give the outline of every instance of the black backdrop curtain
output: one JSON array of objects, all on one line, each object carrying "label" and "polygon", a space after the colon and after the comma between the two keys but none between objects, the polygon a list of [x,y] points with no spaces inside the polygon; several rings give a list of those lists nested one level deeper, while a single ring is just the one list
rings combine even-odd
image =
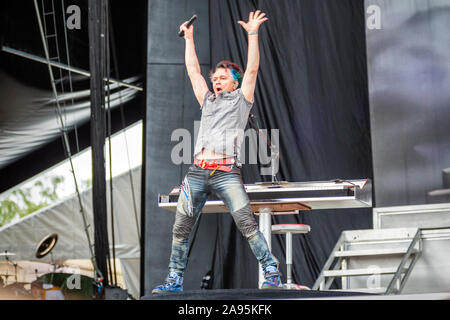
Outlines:
[{"label": "black backdrop curtain", "polygon": [[[360,0],[305,0],[263,1],[210,0],[211,66],[224,59],[234,61],[245,68],[247,56],[247,37],[237,20],[248,20],[248,13],[257,9],[267,13],[269,19],[260,29],[261,64],[255,97],[255,105],[252,110],[261,129],[279,129],[281,158],[278,179],[286,181],[311,181],[318,180],[372,178],[372,167],[367,84],[364,1]],[[342,231],[346,230],[372,228],[371,209],[353,209],[349,210],[322,210],[303,213],[299,215],[273,216],[273,223],[308,223],[313,230],[307,235],[295,235],[293,241],[293,282],[312,286]],[[253,288],[257,286],[257,263],[246,241],[238,231],[230,215],[217,215],[218,223],[215,251],[211,265],[213,276],[212,288]],[[280,261],[282,270],[285,275],[285,236],[272,236],[272,250]],[[260,177],[258,165],[244,165],[243,178],[245,183],[269,180],[270,176]]]}]

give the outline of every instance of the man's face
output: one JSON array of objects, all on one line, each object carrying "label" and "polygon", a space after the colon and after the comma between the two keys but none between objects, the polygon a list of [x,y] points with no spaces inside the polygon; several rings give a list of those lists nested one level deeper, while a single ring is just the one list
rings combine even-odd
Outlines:
[{"label": "man's face", "polygon": [[31,295],[33,299],[42,299],[42,290],[39,288],[35,286],[32,286],[31,289]]},{"label": "man's face", "polygon": [[216,96],[222,92],[225,91],[231,92],[238,88],[237,87],[238,81],[234,80],[232,76],[231,71],[230,69],[220,68],[218,68],[211,78],[212,83],[214,92],[215,92]]}]

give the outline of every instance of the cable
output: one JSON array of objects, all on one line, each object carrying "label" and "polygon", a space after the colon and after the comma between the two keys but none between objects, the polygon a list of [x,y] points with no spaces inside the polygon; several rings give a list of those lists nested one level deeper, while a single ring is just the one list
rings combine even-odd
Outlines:
[{"label": "cable", "polygon": [[[65,9],[64,11],[65,5],[64,0],[62,0],[62,12],[64,27],[65,47],[66,51],[67,64],[70,68],[71,64],[69,49],[68,44],[67,27],[66,22]],[[74,128],[75,137],[76,141],[77,153],[81,152],[80,151],[79,141],[78,136],[77,124],[75,121]],[[70,92],[73,93],[73,91],[72,72],[68,69],[69,86]],[[75,103],[73,95],[71,99],[72,105],[72,107]]]},{"label": "cable", "polygon": [[57,110],[57,114],[61,123],[63,138],[63,145],[67,153],[67,154],[73,175],[77,197],[80,206],[80,210],[85,228],[84,230],[87,238],[92,261],[94,268],[95,277],[95,281],[101,277],[103,280],[103,276],[98,268],[95,256],[93,251],[93,247],[88,230],[91,225],[88,225],[78,186],[76,175],[74,169],[70,147],[67,134],[65,127],[57,92],[49,55],[47,44],[45,38],[38,5],[36,0],[34,0],[34,4],[40,32],[43,45],[49,73],[52,90],[55,97],[55,101]]},{"label": "cable", "polygon": [[[122,98],[121,91],[119,91],[119,102],[120,100],[119,106],[121,117],[121,123],[123,130],[124,128],[124,133],[125,145],[128,163],[129,171],[128,170],[130,181],[130,188],[131,188],[133,208],[135,216],[136,228],[139,242],[139,246],[141,246],[141,239],[140,230],[138,222],[136,200],[133,178],[131,168],[131,163],[129,154],[128,141],[126,136],[125,123],[125,114],[124,114]],[[113,24],[112,19],[111,11],[109,11],[109,22],[111,26],[110,36],[111,36],[112,51],[115,75],[117,79],[119,76],[119,71],[117,55],[115,47],[115,41]]]},{"label": "cable", "polygon": [[[43,27],[44,35],[46,40],[47,48],[49,48],[48,39],[52,37],[54,39],[56,52],[56,56],[50,58],[49,60],[56,59],[58,63],[61,63],[60,56],[59,43],[57,33],[57,27],[55,15],[55,9],[54,2],[55,1],[51,0],[51,11],[46,12],[45,5],[45,0],[41,0],[42,9],[43,13]],[[53,19],[53,34],[48,35],[46,16],[51,15]],[[59,75],[59,80],[54,80],[60,83],[61,92],[64,96],[64,91],[63,74],[62,69],[58,69]],[[62,102],[63,107],[64,119],[67,120],[67,115],[65,111],[66,107],[65,101]],[[65,157],[68,156],[65,149]]]},{"label": "cable", "polygon": [[[262,135],[259,128],[253,123],[252,118],[257,118],[252,114],[250,114],[249,118],[249,122],[252,127],[257,131],[258,135],[262,137],[265,141],[266,145],[269,146],[270,150],[271,150],[271,157],[273,158],[274,155],[272,153],[274,152],[275,148],[275,147],[272,143],[269,137],[265,135]],[[280,184],[279,180],[277,179],[276,174],[272,174],[272,176],[274,180],[273,183],[275,180],[277,184]],[[280,154],[279,155],[279,151],[277,157],[279,157],[280,160],[282,160],[282,158]]]},{"label": "cable", "polygon": [[342,183],[346,182],[354,186],[358,186],[357,185],[350,181],[343,179],[334,179],[329,181],[332,181],[330,182],[338,183]]},{"label": "cable", "polygon": [[107,0],[106,3],[107,8],[106,17],[106,58],[107,88],[107,118],[108,122],[107,126],[108,130],[109,155],[110,179],[110,204],[111,216],[112,256],[113,256],[112,260],[111,278],[113,281],[113,285],[117,287],[116,253],[115,246],[115,238],[114,215],[114,200],[113,185],[112,162],[112,152],[111,133],[112,129],[111,122],[110,87],[109,79],[111,71],[110,68],[110,45],[109,40],[109,14],[110,10],[109,1]]}]

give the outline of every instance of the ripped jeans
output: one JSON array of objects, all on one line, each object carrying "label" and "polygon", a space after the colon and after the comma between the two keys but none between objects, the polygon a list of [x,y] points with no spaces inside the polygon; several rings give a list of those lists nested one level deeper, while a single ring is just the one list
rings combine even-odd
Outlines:
[{"label": "ripped jeans", "polygon": [[258,228],[258,225],[251,210],[250,202],[242,181],[239,168],[233,167],[232,172],[215,171],[211,177],[212,170],[201,168],[192,164],[185,178],[180,196],[178,200],[175,222],[173,228],[173,237],[169,268],[169,272],[175,272],[180,275],[183,275],[187,263],[188,241],[192,228],[206,201],[209,194],[214,193],[229,209],[238,229],[247,240],[253,253],[261,265],[263,270],[269,266],[277,266],[278,261],[271,253],[265,238]]}]

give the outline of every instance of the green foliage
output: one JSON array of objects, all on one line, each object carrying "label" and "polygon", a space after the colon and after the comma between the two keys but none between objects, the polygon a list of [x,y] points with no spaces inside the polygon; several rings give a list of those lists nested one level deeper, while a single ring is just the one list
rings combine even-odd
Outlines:
[{"label": "green foliage", "polygon": [[13,191],[7,198],[0,201],[0,227],[10,223],[13,219],[24,217],[55,202],[59,199],[58,192],[58,188],[64,181],[64,177],[60,176],[52,176],[54,177],[47,178],[43,181],[39,180],[34,183],[32,187],[18,189]]}]

